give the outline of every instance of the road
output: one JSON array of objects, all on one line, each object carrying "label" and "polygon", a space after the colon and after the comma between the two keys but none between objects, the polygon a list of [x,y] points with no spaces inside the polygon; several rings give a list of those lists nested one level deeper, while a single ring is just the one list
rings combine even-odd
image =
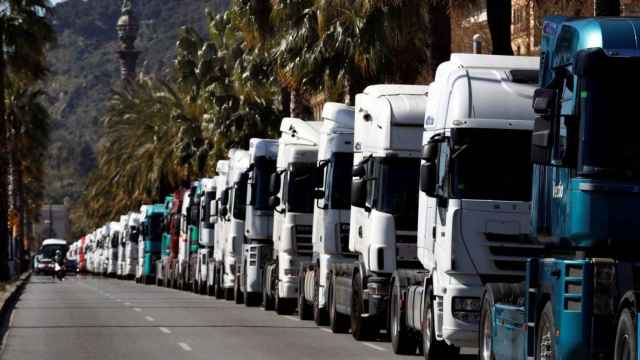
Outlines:
[{"label": "road", "polygon": [[357,342],[348,334],[332,334],[327,328],[320,328],[310,321],[299,321],[294,317],[282,316],[256,308],[248,308],[226,301],[175,290],[141,285],[128,281],[90,277],[69,277],[63,282],[54,282],[49,277],[34,276],[25,289],[13,313],[0,356],[0,360],[38,360],[133,359],[137,360],[154,359],[275,359],[280,360],[297,359],[421,359],[417,356],[394,356],[388,342]]}]

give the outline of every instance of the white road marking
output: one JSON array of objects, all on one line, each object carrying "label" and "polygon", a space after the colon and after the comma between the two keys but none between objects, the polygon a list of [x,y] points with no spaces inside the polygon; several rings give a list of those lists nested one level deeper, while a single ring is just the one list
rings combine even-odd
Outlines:
[{"label": "white road marking", "polygon": [[161,331],[166,334],[171,334],[171,331],[168,329],[164,327],[159,327],[160,331]]},{"label": "white road marking", "polygon": [[299,318],[292,316],[287,315],[283,317],[290,319],[291,320],[297,321],[300,321]]},{"label": "white road marking", "polygon": [[187,344],[183,342],[179,342],[178,344],[183,350],[188,352],[193,350],[192,349],[188,344]]},{"label": "white road marking", "polygon": [[131,306],[131,303],[127,302],[125,302],[124,305],[127,306]]},{"label": "white road marking", "polygon": [[117,302],[122,302],[122,300],[120,299],[116,299]]},{"label": "white road marking", "polygon": [[142,310],[142,309],[135,307],[132,309],[137,312],[141,312]]},{"label": "white road marking", "polygon": [[150,316],[145,316],[145,318],[146,320],[152,322],[156,320],[152,317]]},{"label": "white road marking", "polygon": [[333,331],[327,328],[320,328],[320,330],[328,333],[333,333]]},{"label": "white road marking", "polygon": [[376,350],[381,351],[386,351],[385,349],[379,346],[366,342],[362,342],[362,344]]}]

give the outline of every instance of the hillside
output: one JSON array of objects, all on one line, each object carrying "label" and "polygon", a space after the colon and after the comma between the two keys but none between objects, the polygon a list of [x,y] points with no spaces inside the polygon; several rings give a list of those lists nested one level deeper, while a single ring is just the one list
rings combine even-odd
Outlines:
[{"label": "hillside", "polygon": [[[77,199],[84,188],[87,176],[95,165],[95,150],[102,132],[100,119],[104,112],[112,89],[119,79],[119,65],[116,53],[118,46],[115,25],[120,13],[121,0],[69,0],[55,5],[54,26],[58,35],[58,45],[49,54],[51,72],[47,86],[52,117],[51,140],[48,163],[47,193],[50,200],[55,203],[61,203],[64,198]],[[225,10],[229,0],[147,0],[136,2],[136,12],[142,25],[136,46],[142,53],[138,63],[138,70],[150,74],[168,75],[174,56],[178,29],[185,25],[193,26],[202,33],[206,30],[205,8],[209,8],[214,14]]]}]

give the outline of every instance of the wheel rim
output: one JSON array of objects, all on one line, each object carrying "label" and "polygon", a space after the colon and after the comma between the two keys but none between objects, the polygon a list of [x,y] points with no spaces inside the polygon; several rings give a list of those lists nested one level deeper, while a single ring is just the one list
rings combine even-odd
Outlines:
[{"label": "wheel rim", "polygon": [[492,346],[492,332],[491,321],[492,321],[489,310],[484,315],[483,333],[483,337],[482,350],[481,355],[483,360],[491,360]]},{"label": "wheel rim", "polygon": [[427,306],[425,310],[426,311],[424,323],[423,336],[423,349],[425,356],[429,354],[431,342],[431,336],[432,312],[430,308],[432,303],[427,302]]}]

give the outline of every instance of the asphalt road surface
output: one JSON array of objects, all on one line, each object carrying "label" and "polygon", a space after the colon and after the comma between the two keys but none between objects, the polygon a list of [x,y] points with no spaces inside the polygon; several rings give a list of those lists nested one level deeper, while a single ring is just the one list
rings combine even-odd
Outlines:
[{"label": "asphalt road surface", "polygon": [[26,287],[12,315],[0,355],[0,360],[64,360],[109,359],[119,360],[174,359],[275,359],[279,360],[318,359],[326,360],[349,359],[421,359],[417,356],[394,356],[389,342],[356,342],[350,334],[333,334],[326,328],[320,328],[310,321],[299,321],[295,317],[283,316],[257,308],[250,308],[230,302],[176,290],[141,285],[134,282],[92,277],[69,277],[63,282],[55,282],[48,277],[34,276]]}]

